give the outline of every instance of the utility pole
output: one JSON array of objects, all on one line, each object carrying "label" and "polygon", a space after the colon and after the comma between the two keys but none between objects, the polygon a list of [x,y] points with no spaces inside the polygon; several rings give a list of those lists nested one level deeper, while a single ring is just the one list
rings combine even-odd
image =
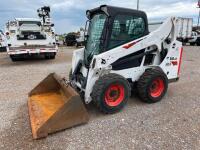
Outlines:
[{"label": "utility pole", "polygon": [[137,10],[139,10],[139,2],[141,1],[137,0]]},{"label": "utility pole", "polygon": [[199,28],[200,18],[200,10],[199,8],[199,12],[198,21],[197,28]]},{"label": "utility pole", "polygon": [[198,20],[197,29],[199,29],[200,17],[200,0],[198,0],[198,4],[199,12]]}]

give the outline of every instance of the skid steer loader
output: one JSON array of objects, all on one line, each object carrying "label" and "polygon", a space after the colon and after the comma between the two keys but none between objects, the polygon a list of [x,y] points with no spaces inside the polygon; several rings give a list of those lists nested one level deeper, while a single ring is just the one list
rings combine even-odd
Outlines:
[{"label": "skid steer loader", "polygon": [[147,103],[154,103],[160,101],[166,93],[168,87],[168,83],[178,81],[180,69],[183,48],[181,42],[177,41],[177,24],[178,18],[174,17],[168,18],[156,31],[149,33],[146,13],[141,11],[110,6],[104,5],[86,12],[88,19],[86,26],[87,31],[85,48],[74,51],[72,62],[72,68],[69,77],[69,81],[64,80],[56,74],[51,74],[45,79],[35,88],[30,92],[28,104],[33,136],[35,139],[45,137],[49,134],[63,129],[68,128],[88,122],[89,118],[88,114],[83,104],[89,104],[92,100],[99,110],[106,114],[115,113],[121,110],[125,105],[132,91],[137,91],[141,99]]}]

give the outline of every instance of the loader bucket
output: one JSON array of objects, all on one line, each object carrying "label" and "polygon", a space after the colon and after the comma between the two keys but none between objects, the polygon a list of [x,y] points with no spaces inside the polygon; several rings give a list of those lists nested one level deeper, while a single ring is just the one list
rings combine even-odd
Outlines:
[{"label": "loader bucket", "polygon": [[57,75],[53,73],[49,75],[48,75],[45,79],[29,93],[28,105],[29,111],[30,121],[32,130],[33,138],[36,139],[42,138],[48,136],[48,134],[62,130],[68,128],[85,123],[87,123],[89,119],[89,116],[85,107],[80,97],[76,91],[70,86],[66,85],[64,80],[63,80]]}]

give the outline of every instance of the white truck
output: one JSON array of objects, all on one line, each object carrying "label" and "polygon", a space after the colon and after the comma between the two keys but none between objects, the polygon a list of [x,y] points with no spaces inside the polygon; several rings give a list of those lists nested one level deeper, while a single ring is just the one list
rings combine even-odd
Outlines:
[{"label": "white truck", "polygon": [[7,43],[5,35],[1,29],[0,31],[0,52],[2,52],[6,51],[7,45]]},{"label": "white truck", "polygon": [[8,48],[7,51],[12,61],[16,61],[21,59],[27,56],[39,55],[43,55],[47,59],[54,59],[58,50],[56,43],[54,25],[51,20],[50,15],[50,7],[45,6],[37,10],[39,18],[17,18],[13,21],[9,21],[6,25],[6,35],[8,44]]},{"label": "white truck", "polygon": [[[177,21],[178,21],[177,24],[176,33],[178,33],[177,35],[177,39],[182,42],[184,43],[188,43],[190,39],[191,41],[192,37],[192,33],[193,19],[191,18],[183,18],[179,17]],[[161,26],[163,22],[162,21],[152,22],[150,21],[149,25],[148,23],[149,31],[151,32],[155,31],[157,29]]]},{"label": "white truck", "polygon": [[190,43],[190,45],[195,45],[200,46],[200,34],[196,33],[198,32],[193,31],[192,33],[192,37],[189,41],[188,39],[188,43]]}]

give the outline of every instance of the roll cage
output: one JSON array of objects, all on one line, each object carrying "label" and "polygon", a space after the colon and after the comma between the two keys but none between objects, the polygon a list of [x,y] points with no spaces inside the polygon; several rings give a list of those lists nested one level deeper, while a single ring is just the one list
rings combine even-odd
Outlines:
[{"label": "roll cage", "polygon": [[[91,52],[94,48],[91,50],[89,50],[87,45],[93,44],[91,43],[87,43],[89,42],[91,37],[87,36],[86,40],[85,57],[85,66],[89,66],[93,55],[102,53],[129,42],[146,35],[149,34],[147,17],[145,12],[141,11],[111,6],[105,5],[100,6],[100,7],[86,11],[86,15],[90,23],[88,28],[88,32],[98,32],[96,31],[91,31],[92,25],[94,18],[98,15],[104,15],[106,16],[105,21],[103,24],[101,22],[102,29],[100,37],[99,36],[98,52]],[[142,32],[137,36],[132,35],[134,34],[128,34],[129,38],[126,39],[126,36],[122,36],[121,38],[117,37],[118,36],[114,34],[122,34],[128,32],[130,33],[135,28],[136,24],[134,24],[134,22],[138,22],[138,26],[142,25],[141,30],[142,28]],[[88,55],[87,51],[91,51]],[[100,27],[100,24],[95,25]],[[126,28],[127,29],[122,29],[122,28]],[[97,18],[96,21],[98,21]]]}]

